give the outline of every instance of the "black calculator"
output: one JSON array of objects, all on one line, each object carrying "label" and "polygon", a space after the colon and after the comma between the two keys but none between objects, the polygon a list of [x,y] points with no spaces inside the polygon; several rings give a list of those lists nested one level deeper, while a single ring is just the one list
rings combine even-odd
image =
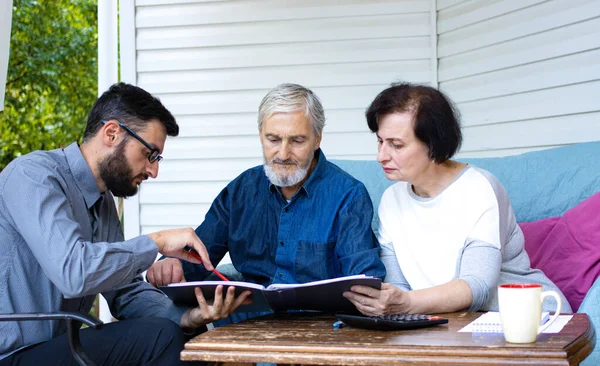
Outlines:
[{"label": "black calculator", "polygon": [[381,330],[402,330],[422,328],[448,323],[448,319],[438,316],[419,314],[390,314],[378,316],[353,315],[341,314],[336,314],[335,316],[342,322],[349,326],[368,329]]}]

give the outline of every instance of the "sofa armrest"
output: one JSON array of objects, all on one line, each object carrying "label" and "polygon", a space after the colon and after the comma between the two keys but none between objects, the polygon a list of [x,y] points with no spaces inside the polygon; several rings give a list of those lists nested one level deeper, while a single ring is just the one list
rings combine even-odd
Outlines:
[{"label": "sofa armrest", "polygon": [[79,335],[79,329],[83,323],[92,328],[102,328],[103,322],[97,318],[82,312],[57,312],[55,313],[22,313],[0,314],[0,321],[31,321],[54,320],[65,320],[67,323],[67,330],[69,345],[74,358],[81,365],[94,365],[94,364],[85,353],[81,345]]}]

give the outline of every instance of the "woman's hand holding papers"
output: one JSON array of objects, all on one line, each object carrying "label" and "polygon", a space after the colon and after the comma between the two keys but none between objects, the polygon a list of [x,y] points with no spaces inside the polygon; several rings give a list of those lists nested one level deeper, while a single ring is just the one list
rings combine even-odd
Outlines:
[{"label": "woman's hand holding papers", "polygon": [[404,291],[394,285],[387,283],[383,283],[380,290],[366,286],[353,286],[350,291],[344,292],[343,296],[350,300],[362,314],[369,316],[374,316],[387,314],[410,313],[410,292]]},{"label": "woman's hand holding papers", "polygon": [[389,283],[383,283],[380,290],[364,286],[353,286],[350,291],[344,293],[345,297],[351,301],[361,313],[369,316],[400,313],[419,314],[427,314],[458,311],[469,307],[472,302],[472,292],[470,287],[464,280],[455,279],[442,285],[417,290],[405,291]]}]

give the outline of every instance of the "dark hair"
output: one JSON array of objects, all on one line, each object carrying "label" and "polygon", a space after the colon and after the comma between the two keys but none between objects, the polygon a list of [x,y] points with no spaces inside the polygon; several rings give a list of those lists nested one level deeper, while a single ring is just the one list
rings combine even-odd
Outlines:
[{"label": "dark hair", "polygon": [[158,119],[166,129],[167,136],[177,136],[179,132],[179,128],[173,116],[163,105],[160,100],[141,88],[127,83],[120,82],[113,85],[97,99],[88,116],[86,128],[83,138],[83,142],[94,136],[102,125],[102,121],[114,119],[126,125],[136,132],[143,131],[146,127],[147,122],[154,119]]},{"label": "dark hair", "polygon": [[449,98],[440,91],[432,87],[407,83],[393,83],[390,87],[380,92],[370,105],[365,113],[368,125],[372,132],[377,133],[379,120],[386,115],[394,113],[413,113],[413,127],[415,136],[429,148],[429,158],[437,163],[441,163],[451,158],[460,148],[462,141],[462,136],[459,119],[459,113]]}]

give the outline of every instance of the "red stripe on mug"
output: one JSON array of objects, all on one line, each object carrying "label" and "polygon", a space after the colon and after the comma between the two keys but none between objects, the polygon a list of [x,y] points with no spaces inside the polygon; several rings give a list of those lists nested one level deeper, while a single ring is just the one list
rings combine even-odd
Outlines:
[{"label": "red stripe on mug", "polygon": [[538,288],[542,287],[541,284],[503,284],[498,287],[505,288],[514,288],[512,289],[521,288]]}]

